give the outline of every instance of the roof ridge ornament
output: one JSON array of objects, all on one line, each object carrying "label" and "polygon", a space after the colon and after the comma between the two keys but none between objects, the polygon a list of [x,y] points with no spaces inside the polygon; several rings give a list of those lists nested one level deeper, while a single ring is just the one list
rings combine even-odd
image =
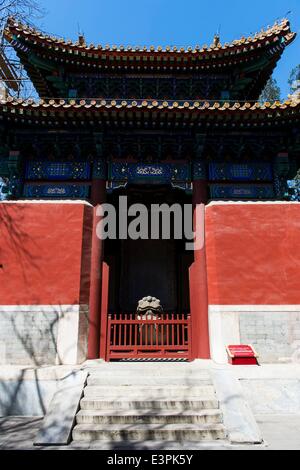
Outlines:
[{"label": "roof ridge ornament", "polygon": [[214,47],[219,47],[220,43],[221,44],[220,40],[220,36],[219,34],[215,34],[214,37],[214,42],[213,40]]},{"label": "roof ridge ornament", "polygon": [[79,34],[78,38],[78,42],[80,46],[86,47],[87,46],[84,34]]}]

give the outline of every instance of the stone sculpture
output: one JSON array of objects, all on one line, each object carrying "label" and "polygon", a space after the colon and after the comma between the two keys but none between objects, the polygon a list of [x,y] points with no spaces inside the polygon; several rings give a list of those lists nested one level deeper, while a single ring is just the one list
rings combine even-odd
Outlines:
[{"label": "stone sculpture", "polygon": [[154,323],[150,326],[143,324],[143,320],[153,320],[153,321],[161,319],[161,315],[163,311],[160,300],[152,296],[145,297],[138,302],[137,313],[137,319],[141,320],[141,324],[139,328],[140,332],[140,337],[142,344],[148,346],[162,344],[164,343],[164,335],[161,334],[161,331],[158,325]]},{"label": "stone sculpture", "polygon": [[154,319],[159,318],[159,315],[164,312],[163,311],[160,300],[154,297],[150,296],[144,298],[138,302],[137,313],[138,318],[141,319]]}]

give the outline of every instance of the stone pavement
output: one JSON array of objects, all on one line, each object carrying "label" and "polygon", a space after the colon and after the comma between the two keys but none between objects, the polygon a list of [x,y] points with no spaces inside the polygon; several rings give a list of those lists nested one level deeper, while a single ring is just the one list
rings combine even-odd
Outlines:
[{"label": "stone pavement", "polygon": [[[186,442],[187,443],[145,442],[133,443],[130,447],[126,444],[102,442],[90,444],[84,444],[74,443],[67,447],[47,447],[42,449],[47,450],[76,450],[80,449],[85,450],[125,450],[129,448],[130,450],[190,450],[300,450],[300,415],[258,415],[256,418],[262,432],[266,444],[259,446],[233,446],[224,442],[210,444],[210,443],[197,444]],[[0,419],[0,450],[42,450],[33,446],[34,439],[41,425],[42,418],[10,417]]]},{"label": "stone pavement", "polygon": [[258,415],[256,418],[258,424],[262,431],[265,442],[268,446],[268,450],[300,450],[300,415]]}]

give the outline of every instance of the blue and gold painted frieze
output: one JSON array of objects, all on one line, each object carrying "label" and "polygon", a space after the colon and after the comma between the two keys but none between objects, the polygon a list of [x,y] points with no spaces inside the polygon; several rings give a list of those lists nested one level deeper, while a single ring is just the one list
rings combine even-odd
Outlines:
[{"label": "blue and gold painted frieze", "polygon": [[26,180],[86,180],[90,178],[91,174],[91,165],[87,162],[51,162],[47,161],[43,162],[32,161],[27,163],[26,168]]},{"label": "blue and gold painted frieze", "polygon": [[154,182],[157,183],[180,182],[188,182],[191,178],[191,172],[190,165],[185,163],[181,164],[165,163],[160,164],[154,163],[155,164],[143,163],[126,163],[114,162],[110,164],[109,175],[109,179],[112,181],[124,181],[132,183],[139,183],[143,182],[148,183]]},{"label": "blue and gold painted frieze", "polygon": [[85,199],[89,197],[90,189],[90,185],[56,184],[26,184],[24,188],[24,197],[32,199]]},{"label": "blue and gold painted frieze", "polygon": [[274,192],[274,188],[272,184],[267,185],[243,184],[228,185],[222,184],[211,184],[210,187],[210,191],[211,199],[272,199],[275,197]]},{"label": "blue and gold painted frieze", "polygon": [[273,169],[271,164],[267,163],[256,162],[250,163],[221,163],[213,162],[209,164],[209,179],[212,181],[220,181],[224,180],[233,181],[273,181]]}]

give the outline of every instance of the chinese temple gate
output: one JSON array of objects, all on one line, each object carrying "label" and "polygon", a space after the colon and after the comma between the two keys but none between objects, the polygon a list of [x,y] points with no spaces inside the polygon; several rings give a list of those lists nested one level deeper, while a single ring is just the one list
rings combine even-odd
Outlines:
[{"label": "chinese temple gate", "polygon": [[[47,353],[37,353],[40,362],[76,363],[88,358],[156,357],[221,358],[223,343],[227,341],[224,311],[236,312],[237,306],[245,305],[239,312],[239,339],[247,339],[244,326],[246,306],[266,304],[275,308],[275,315],[283,312],[277,305],[300,305],[297,299],[283,298],[270,286],[265,298],[254,284],[245,279],[245,289],[236,287],[242,297],[232,295],[240,267],[232,264],[232,260],[244,261],[232,247],[249,226],[258,231],[255,239],[266,236],[262,224],[258,227],[253,221],[261,218],[251,210],[269,207],[265,220],[265,229],[268,234],[275,212],[282,208],[275,225],[298,206],[278,203],[287,199],[287,180],[292,179],[300,166],[300,100],[295,96],[284,102],[261,103],[257,100],[286,47],[296,38],[286,20],[255,35],[225,44],[216,36],[210,46],[183,49],[167,47],[161,48],[104,47],[86,43],[82,35],[76,43],[52,37],[11,19],[5,29],[5,37],[16,51],[39,95],[39,101],[4,98],[0,101],[0,176],[6,181],[8,202],[1,203],[3,233],[18,219],[15,236],[4,239],[2,276],[9,280],[3,290],[0,310],[12,317],[26,315],[17,305],[22,305],[25,312],[38,312],[27,321],[35,323],[42,310],[55,324],[55,346],[43,345]],[[126,195],[131,203],[163,203],[199,206],[204,243],[198,252],[186,252],[183,240],[98,240],[95,233],[97,206],[107,202],[115,203],[120,195]],[[138,300],[149,294],[159,297],[165,310],[165,324],[174,333],[161,343],[152,338],[146,348],[138,348],[132,332],[137,328],[133,316]],[[27,250],[28,260],[9,262],[9,257],[18,252],[21,258],[22,247]],[[56,259],[41,260],[35,243]],[[9,350],[6,361],[22,362],[22,357]],[[246,268],[254,273],[263,259],[259,258]],[[49,336],[49,326],[46,321],[39,327]],[[127,333],[114,333],[114,322]],[[32,282],[36,282],[31,298],[27,291]],[[259,273],[275,268],[262,264]],[[278,238],[282,240],[282,226],[277,226]],[[6,249],[6,244],[16,243],[17,247]],[[52,242],[46,233],[53,228]],[[49,283],[49,287],[37,288],[43,282]],[[240,213],[243,201],[247,202],[244,212]],[[66,233],[57,227],[64,222]],[[281,265],[276,282],[281,280]],[[184,334],[176,333],[183,325]],[[229,206],[233,211],[224,216]],[[81,227],[80,237],[75,227]],[[28,357],[35,353],[29,348]]]}]

